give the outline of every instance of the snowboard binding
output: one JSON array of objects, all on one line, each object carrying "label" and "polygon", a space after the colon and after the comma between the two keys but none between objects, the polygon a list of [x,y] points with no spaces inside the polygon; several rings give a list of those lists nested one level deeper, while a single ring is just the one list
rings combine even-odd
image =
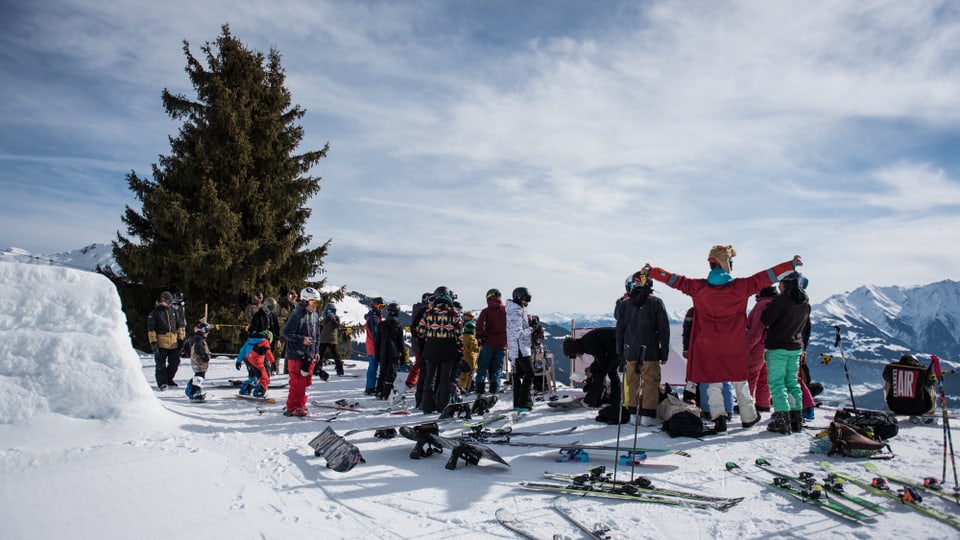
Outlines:
[{"label": "snowboard binding", "polygon": [[463,459],[467,465],[477,465],[482,457],[482,452],[476,448],[466,444],[462,444],[453,449],[452,453],[445,466],[446,469],[451,470],[456,470],[459,459]]},{"label": "snowboard binding", "polygon": [[379,429],[375,431],[374,436],[377,438],[386,439],[390,439],[396,437],[398,433],[395,428],[387,428],[383,429]]}]

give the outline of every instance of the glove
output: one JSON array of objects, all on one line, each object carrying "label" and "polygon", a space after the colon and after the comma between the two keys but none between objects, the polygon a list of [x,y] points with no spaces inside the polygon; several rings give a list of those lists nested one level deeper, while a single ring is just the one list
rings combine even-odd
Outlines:
[{"label": "glove", "polygon": [[242,362],[243,361],[237,361],[235,365],[236,370],[241,370]]},{"label": "glove", "polygon": [[156,355],[159,353],[159,348],[157,343],[155,342],[153,342],[149,345],[151,345],[151,349],[153,354]]}]

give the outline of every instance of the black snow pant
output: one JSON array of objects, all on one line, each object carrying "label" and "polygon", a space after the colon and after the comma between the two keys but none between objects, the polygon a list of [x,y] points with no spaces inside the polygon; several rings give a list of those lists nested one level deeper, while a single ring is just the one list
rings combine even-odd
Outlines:
[{"label": "black snow pant", "polygon": [[155,376],[158,387],[168,385],[174,381],[180,362],[179,349],[166,349],[160,348],[155,356]]},{"label": "black snow pant", "polygon": [[532,388],[534,374],[534,370],[531,356],[521,356],[514,360],[513,389],[514,402],[513,403],[514,408],[518,408],[533,409]]}]

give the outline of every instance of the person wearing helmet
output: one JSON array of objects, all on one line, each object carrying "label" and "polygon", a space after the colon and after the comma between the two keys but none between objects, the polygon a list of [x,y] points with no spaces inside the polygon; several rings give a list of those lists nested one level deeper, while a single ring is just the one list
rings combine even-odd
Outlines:
[{"label": "person wearing helmet", "polygon": [[155,358],[155,378],[159,390],[164,391],[171,387],[178,387],[174,380],[180,363],[179,344],[185,339],[185,322],[180,316],[179,311],[173,308],[174,296],[168,291],[163,291],[156,306],[148,315],[147,320],[148,339]]},{"label": "person wearing helmet", "polygon": [[246,306],[242,315],[248,330],[252,322],[254,315],[261,309],[264,296],[262,292],[258,290],[251,294],[252,302]]},{"label": "person wearing helmet", "polygon": [[[320,331],[318,305],[322,298],[318,290],[312,287],[306,287],[300,293],[300,301],[284,326],[282,331],[286,344],[285,354],[289,376],[288,393],[284,415],[289,416],[308,416],[306,389],[312,384],[313,362],[319,359],[317,349]],[[324,381],[326,373],[321,370],[320,376]]]},{"label": "person wearing helmet", "polygon": [[532,389],[534,370],[532,362],[532,334],[533,330],[529,323],[530,319],[527,311],[527,307],[532,298],[526,287],[517,287],[513,292],[506,306],[506,321],[508,354],[507,358],[513,363],[513,407],[519,409],[533,409]]},{"label": "person wearing helmet", "polygon": [[379,364],[379,376],[376,386],[376,399],[387,400],[392,396],[397,373],[397,366],[403,359],[405,347],[403,325],[399,322],[400,306],[395,303],[391,303],[386,306],[387,318],[379,325],[375,350],[375,355]]},{"label": "person wearing helmet", "polygon": [[[251,321],[249,331],[249,336],[251,336],[269,331],[271,336],[277,336],[280,332],[279,323],[275,313],[278,309],[278,303],[273,297],[268,297],[263,302],[262,306],[254,315]],[[277,362],[271,362],[266,368],[272,373],[277,373],[278,369]],[[273,339],[271,339],[271,349],[273,346]]]},{"label": "person wearing helmet", "polygon": [[376,394],[376,387],[379,370],[379,365],[376,360],[375,349],[379,324],[382,320],[382,311],[384,307],[384,301],[382,297],[376,297],[371,299],[370,307],[369,311],[365,314],[365,330],[366,336],[365,345],[365,349],[368,361],[368,365],[366,376],[364,393],[367,395],[372,395]]},{"label": "person wearing helmet", "polygon": [[[422,350],[423,340],[417,335],[415,331],[412,331],[411,342],[411,346],[414,357],[414,362],[407,375],[405,382],[407,389],[416,388],[415,399],[415,406],[418,407],[422,396],[423,387],[419,376],[423,362],[422,357]],[[410,329],[415,329],[426,311],[430,299],[432,295],[430,292],[424,292],[421,297],[421,301],[412,305],[412,319]]]},{"label": "person wearing helmet", "polygon": [[487,389],[486,382],[489,377],[489,393],[495,394],[499,393],[500,383],[503,376],[503,366],[507,348],[507,328],[506,309],[498,289],[493,288],[487,291],[486,296],[487,307],[483,309],[477,319],[476,328],[476,336],[481,347],[477,362],[477,372],[475,378],[475,386],[478,396],[482,396]]},{"label": "person wearing helmet", "polygon": [[185,305],[184,294],[178,291],[174,293],[173,297],[173,301],[171,307],[178,311],[180,319],[186,324],[187,319],[185,313]]},{"label": "person wearing helmet", "polygon": [[342,360],[339,353],[337,341],[338,335],[338,331],[341,325],[340,320],[336,312],[336,306],[332,303],[328,303],[323,313],[321,320],[321,331],[318,350],[320,360],[315,367],[315,374],[319,376],[318,369],[322,371],[322,366],[328,350],[334,361],[337,376],[344,376],[344,368]]},{"label": "person wearing helmet", "polygon": [[435,292],[433,302],[416,327],[417,334],[424,339],[423,349],[424,365],[422,369],[423,390],[420,404],[422,412],[429,414],[442,410],[450,401],[452,386],[455,392],[454,374],[463,353],[463,327],[460,315],[453,306],[453,297],[445,287],[439,287]]},{"label": "person wearing helmet", "polygon": [[210,352],[206,339],[211,327],[201,320],[194,328],[194,334],[185,341],[184,348],[190,359],[194,375],[192,379],[187,383],[185,390],[186,395],[192,400],[197,401],[201,401],[205,399],[205,394],[203,391],[202,384],[209,366]]},{"label": "person wearing helmet", "polygon": [[480,349],[479,343],[476,337],[476,326],[475,315],[473,311],[468,311],[463,314],[464,326],[464,334],[463,339],[464,343],[463,356],[459,366],[458,387],[462,393],[468,393],[471,389],[472,378],[477,369],[477,361]]},{"label": "person wearing helmet", "polygon": [[247,366],[248,378],[241,386],[239,395],[251,395],[255,397],[264,397],[269,386],[270,381],[269,372],[269,367],[275,363],[271,348],[271,342],[273,335],[270,330],[264,330],[249,337],[237,355],[236,369],[240,370],[242,364]]},{"label": "person wearing helmet", "polygon": [[663,301],[653,294],[653,283],[646,275],[638,271],[631,276],[631,290],[627,300],[623,301],[616,327],[616,350],[625,360],[625,383],[628,389],[623,404],[633,413],[638,415],[635,419],[638,425],[651,426],[658,424],[657,409],[659,402],[660,368],[668,359],[670,330],[668,317]]}]

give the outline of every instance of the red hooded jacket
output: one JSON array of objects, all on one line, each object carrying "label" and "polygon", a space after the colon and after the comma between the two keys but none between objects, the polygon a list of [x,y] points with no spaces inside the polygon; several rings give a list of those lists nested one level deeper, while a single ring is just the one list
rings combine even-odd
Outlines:
[{"label": "red hooded jacket", "polygon": [[491,298],[487,300],[487,307],[481,311],[476,323],[476,333],[477,337],[485,347],[504,350],[508,349],[507,340],[507,334],[506,311],[505,306],[500,298]]}]

